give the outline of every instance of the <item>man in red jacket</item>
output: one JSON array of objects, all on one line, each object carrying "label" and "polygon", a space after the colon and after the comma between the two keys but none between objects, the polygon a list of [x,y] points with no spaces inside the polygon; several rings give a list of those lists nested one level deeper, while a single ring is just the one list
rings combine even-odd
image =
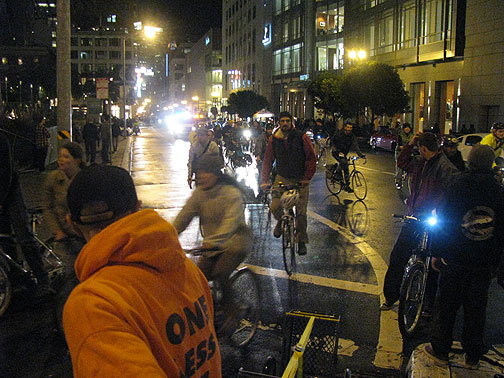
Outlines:
[{"label": "man in red jacket", "polygon": [[[279,116],[279,126],[273,133],[269,140],[265,153],[262,171],[262,183],[261,187],[264,188],[268,186],[269,178],[273,163],[276,162],[277,174],[273,185],[273,189],[278,189],[280,182],[287,185],[301,184],[300,194],[298,202],[296,206],[296,236],[298,244],[298,254],[303,255],[307,254],[306,245],[308,243],[307,226],[307,208],[309,196],[309,182],[313,176],[316,170],[316,159],[312,144],[308,136],[302,132],[296,129],[293,123],[291,114],[287,112],[281,112]],[[275,218],[278,222],[274,230],[274,237],[281,237],[281,224],[280,220],[283,212],[280,203],[280,193],[274,192],[271,205],[271,211]]]},{"label": "man in red jacket", "polygon": [[[405,146],[398,157],[397,164],[399,168],[409,173],[411,178],[411,194],[408,200],[408,214],[420,218],[430,214],[440,204],[447,187],[455,175],[459,173],[457,169],[439,149],[437,138],[434,134],[428,132],[424,133],[417,132],[411,141]],[[404,270],[412,251],[416,247],[417,239],[415,235],[417,229],[411,224],[405,223],[398,236],[390,256],[389,266],[386,273],[383,291],[386,300],[381,306],[381,310],[390,310],[399,298],[400,287]],[[418,144],[420,156],[413,154],[413,148]],[[429,276],[434,278],[434,274]]]}]

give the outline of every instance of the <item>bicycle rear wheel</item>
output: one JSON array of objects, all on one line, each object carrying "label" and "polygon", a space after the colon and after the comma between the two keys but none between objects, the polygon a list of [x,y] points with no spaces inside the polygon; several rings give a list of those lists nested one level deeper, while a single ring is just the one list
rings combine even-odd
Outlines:
[{"label": "bicycle rear wheel", "polygon": [[418,325],[420,321],[422,311],[424,294],[424,277],[426,273],[424,264],[420,261],[418,261],[411,265],[405,274],[401,287],[398,312],[399,329],[404,338],[410,338],[416,333]]},{"label": "bicycle rear wheel", "polygon": [[261,303],[260,292],[256,276],[248,267],[243,267],[231,274],[230,281],[230,290],[233,304],[240,307],[240,316],[236,321],[237,325],[234,331],[230,336],[231,341],[235,346],[242,347],[246,346],[252,339],[257,329],[259,312]]},{"label": "bicycle rear wheel", "polygon": [[8,307],[10,303],[12,295],[12,285],[11,281],[9,277],[7,268],[3,265],[0,259],[0,317],[4,314]]},{"label": "bicycle rear wheel", "polygon": [[288,275],[290,276],[294,270],[295,262],[295,254],[296,244],[294,238],[294,226],[293,224],[294,220],[286,222],[282,220],[282,243],[283,257],[285,269]]},{"label": "bicycle rear wheel", "polygon": [[336,177],[335,167],[333,167],[330,171],[326,171],[326,185],[330,193],[334,194],[332,195],[337,195],[341,192],[343,184],[341,180]]},{"label": "bicycle rear wheel", "polygon": [[364,175],[360,172],[355,170],[351,178],[351,188],[352,188],[357,199],[362,200],[366,199],[367,193],[367,184]]}]

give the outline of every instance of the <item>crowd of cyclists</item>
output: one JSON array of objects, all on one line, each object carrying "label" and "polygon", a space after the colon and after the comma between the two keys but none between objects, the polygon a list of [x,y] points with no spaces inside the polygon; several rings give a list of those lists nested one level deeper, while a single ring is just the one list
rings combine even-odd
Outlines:
[{"label": "crowd of cyclists", "polygon": [[[199,127],[191,136],[187,181],[190,188],[196,181],[196,188],[171,225],[152,210],[142,210],[130,175],[120,168],[94,164],[86,168],[83,152],[79,145],[70,143],[59,149],[58,169],[49,175],[44,186],[44,209],[53,234],[67,265],[67,273],[82,283],[72,293],[65,308],[64,325],[76,376],[95,376],[118,369],[145,369],[153,373],[194,374],[195,370],[220,375],[220,355],[212,322],[213,310],[207,280],[218,280],[225,294],[230,273],[242,262],[252,248],[252,233],[244,218],[243,185],[224,173],[223,167],[228,163],[233,168],[247,166],[255,159],[259,172],[258,183],[261,190],[286,184],[300,185],[296,219],[298,255],[307,254],[307,207],[309,196],[309,183],[316,171],[316,138],[312,139],[303,127],[296,127],[291,113],[281,112],[277,124],[254,122],[250,125],[233,121],[223,124],[213,123]],[[497,273],[499,284],[504,285],[504,268],[501,262],[504,227],[504,188],[495,181],[495,167],[503,163],[500,157],[504,144],[504,124],[494,123],[491,133],[472,149],[466,166],[457,150],[457,138],[451,135],[441,138],[432,132],[414,133],[406,122],[401,128],[396,154],[396,181],[406,173],[410,176],[410,194],[407,201],[409,216],[423,217],[435,211],[443,221],[443,232],[436,235],[433,269],[439,272],[439,280],[435,275],[427,297],[426,316],[434,312],[434,330],[426,352],[440,363],[448,363],[456,309],[463,305],[468,326],[464,326],[463,343],[468,368],[476,368],[483,353],[483,333],[490,280]],[[380,306],[383,311],[392,309],[399,296],[402,273],[416,242],[416,231],[405,223],[392,250],[383,288],[386,301]],[[348,154],[351,150],[364,157],[355,137],[352,123],[346,123],[341,131],[326,129],[315,123],[311,134],[326,133],[339,170],[348,177]],[[194,267],[180,247],[177,233],[183,232],[194,217],[199,217],[204,247],[215,250],[197,262],[206,279]],[[1,166],[9,175],[8,185],[2,186],[1,209],[15,219],[21,213],[11,208],[16,202],[12,200],[20,187],[11,165],[5,167]],[[277,238],[282,235],[280,193],[272,195],[271,211],[277,221],[272,234]],[[33,255],[23,229],[18,234],[26,259]],[[32,268],[45,292],[48,279],[32,260]],[[117,339],[131,346],[130,353],[118,353]],[[1,140],[1,155],[10,158],[10,150],[7,142]],[[195,363],[191,355],[202,348],[206,357]],[[189,279],[194,286],[183,285]],[[230,314],[237,308],[225,308]],[[352,190],[346,181],[346,191]]]}]

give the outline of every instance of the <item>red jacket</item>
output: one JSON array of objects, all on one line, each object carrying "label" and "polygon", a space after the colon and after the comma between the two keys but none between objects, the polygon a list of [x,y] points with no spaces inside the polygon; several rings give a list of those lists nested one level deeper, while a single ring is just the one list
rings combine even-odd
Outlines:
[{"label": "red jacket", "polygon": [[408,215],[422,215],[429,212],[438,207],[443,197],[445,190],[453,179],[459,172],[455,166],[448,160],[444,153],[440,152],[429,160],[425,160],[421,156],[413,155],[413,145],[407,144],[398,157],[397,163],[398,167],[409,173],[411,178],[411,194],[408,200]]},{"label": "red jacket", "polygon": [[[280,128],[277,128],[269,140],[264,157],[264,160],[262,170],[262,183],[265,184],[269,183],[269,178],[273,163],[277,158],[274,151],[273,144],[273,137],[284,142],[288,151],[289,148],[287,138],[283,134]],[[304,155],[304,173],[301,180],[308,181],[313,177],[316,171],[316,159],[313,147],[309,137],[305,134],[302,135],[302,140]]]}]

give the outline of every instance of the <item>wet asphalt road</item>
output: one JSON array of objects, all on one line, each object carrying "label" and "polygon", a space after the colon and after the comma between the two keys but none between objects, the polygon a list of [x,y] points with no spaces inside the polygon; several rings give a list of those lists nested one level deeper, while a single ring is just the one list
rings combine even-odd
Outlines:
[{"label": "wet asphalt road", "polygon": [[[324,169],[320,167],[310,185],[309,222],[308,229],[310,240],[307,256],[298,257],[295,274],[288,278],[284,271],[280,240],[272,237],[272,226],[262,205],[248,204],[246,211],[247,219],[254,231],[254,252],[245,260],[258,275],[263,296],[260,331],[246,350],[237,350],[222,342],[224,376],[233,377],[240,366],[253,371],[261,371],[267,356],[272,355],[277,361],[277,374],[280,375],[283,345],[285,312],[293,309],[341,316],[339,332],[338,372],[349,366],[354,371],[382,376],[397,376],[403,349],[406,353],[428,337],[428,324],[415,340],[403,346],[397,327],[396,311],[379,312],[381,288],[389,254],[401,225],[392,222],[391,214],[406,212],[402,193],[397,191],[393,184],[394,158],[391,152],[367,150],[368,161],[366,165],[357,164],[368,182],[368,197],[361,203],[351,194],[330,195],[325,185]],[[124,156],[131,157],[130,167],[143,207],[155,208],[168,220],[172,220],[191,193],[186,183],[189,142],[174,139],[162,129],[145,127],[140,135],[131,139],[131,154],[126,150]],[[4,361],[16,372],[27,372],[11,376],[36,377],[70,377],[69,359],[61,339],[51,331],[51,306],[25,309],[21,306],[20,311],[9,318],[0,322],[0,335],[5,336],[5,329],[13,329],[8,348],[2,343]],[[493,285],[491,290],[486,337],[488,344],[504,342],[504,325],[500,318],[504,309],[503,292]],[[180,237],[182,245],[187,248],[199,245],[198,225],[195,221]],[[39,315],[27,321],[37,332],[23,325],[25,317],[35,312]],[[33,368],[27,370],[24,354],[32,354]],[[34,337],[44,341],[27,349]],[[253,169],[248,175],[248,182],[253,181]],[[118,157],[116,165],[125,164]]]}]

